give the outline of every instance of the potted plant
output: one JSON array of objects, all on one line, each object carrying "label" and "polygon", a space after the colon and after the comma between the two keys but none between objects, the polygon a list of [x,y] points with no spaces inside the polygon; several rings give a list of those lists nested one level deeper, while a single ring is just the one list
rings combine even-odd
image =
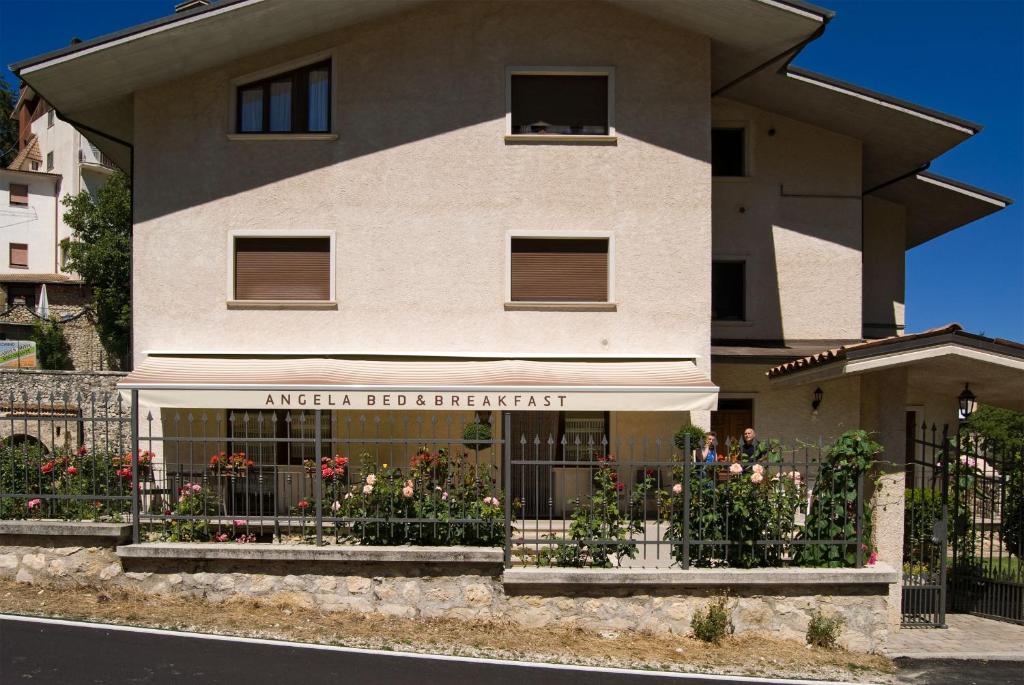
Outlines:
[{"label": "potted plant", "polygon": [[698,426],[689,424],[680,427],[674,437],[674,442],[677,449],[685,451],[687,448],[687,436],[688,438],[689,454],[684,455],[688,457],[693,455],[694,450],[702,448],[705,438],[705,431]]},{"label": "potted plant", "polygon": [[479,451],[490,446],[490,442],[480,442],[483,441],[491,441],[493,435],[491,426],[488,422],[481,420],[479,416],[473,422],[466,425],[463,431],[463,443],[467,448]]}]

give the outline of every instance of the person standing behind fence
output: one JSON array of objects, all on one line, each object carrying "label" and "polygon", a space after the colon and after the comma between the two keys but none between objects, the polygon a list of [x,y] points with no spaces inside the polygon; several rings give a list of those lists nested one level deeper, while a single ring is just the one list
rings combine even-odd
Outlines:
[{"label": "person standing behind fence", "polygon": [[709,431],[705,436],[705,444],[700,452],[704,463],[713,463],[717,461],[717,437],[715,431]]},{"label": "person standing behind fence", "polygon": [[763,456],[760,444],[756,437],[756,431],[751,427],[747,427],[743,433],[743,439],[739,449],[740,453],[740,460],[743,462],[759,462]]}]

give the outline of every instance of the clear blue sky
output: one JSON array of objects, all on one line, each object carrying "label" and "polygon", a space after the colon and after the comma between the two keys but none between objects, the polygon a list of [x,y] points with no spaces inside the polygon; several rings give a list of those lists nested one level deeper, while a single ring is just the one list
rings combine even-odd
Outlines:
[{"label": "clear blue sky", "polygon": [[[1015,206],[912,250],[907,256],[907,325],[911,332],[957,320],[971,331],[1024,341],[1024,11],[1024,0],[967,0],[939,2],[932,0],[822,0],[821,4],[838,12],[824,36],[807,47],[794,63],[984,124],[986,130],[934,162],[931,170],[1012,197]],[[0,0],[0,63],[5,64],[67,45],[73,36],[86,39],[171,13],[175,0]]]}]

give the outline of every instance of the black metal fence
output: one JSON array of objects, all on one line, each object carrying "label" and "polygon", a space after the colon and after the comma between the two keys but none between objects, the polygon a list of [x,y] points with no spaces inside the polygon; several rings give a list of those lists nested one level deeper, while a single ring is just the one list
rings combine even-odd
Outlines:
[{"label": "black metal fence", "polygon": [[860,567],[870,560],[870,511],[864,500],[864,473],[830,461],[822,444],[787,447],[777,440],[761,440],[751,454],[722,455],[709,463],[704,452],[686,436],[679,440],[608,440],[561,435],[511,436],[511,458],[506,461],[514,534],[508,542],[507,553],[522,563],[557,566],[587,566],[772,567],[792,565]]},{"label": "black metal fence", "polygon": [[571,425],[509,413],[457,413],[215,410],[170,410],[138,416],[138,404],[113,396],[70,397],[9,397],[0,408],[0,518],[110,519],[133,524],[134,540],[454,545],[480,545],[504,548],[506,563],[576,566],[861,566],[870,561],[870,510],[864,499],[864,471],[833,459],[821,444],[788,446],[774,440],[761,440],[753,454],[735,453],[710,462],[689,438],[607,440],[608,417],[598,413],[576,416]]},{"label": "black metal fence", "polygon": [[931,429],[923,424],[912,437],[906,461],[906,478],[902,579],[902,623],[909,627],[945,627],[946,621],[948,553],[948,471],[944,466],[948,463],[950,444],[947,428],[940,431],[933,425]]}]

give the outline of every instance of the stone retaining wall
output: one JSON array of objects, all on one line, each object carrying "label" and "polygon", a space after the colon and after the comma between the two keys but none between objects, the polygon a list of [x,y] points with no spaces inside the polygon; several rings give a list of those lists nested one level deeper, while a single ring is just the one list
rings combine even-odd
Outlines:
[{"label": "stone retaining wall", "polygon": [[570,624],[601,631],[643,630],[655,633],[688,634],[693,613],[707,604],[710,598],[728,590],[736,634],[765,632],[802,641],[812,610],[843,616],[845,623],[841,643],[851,650],[878,651],[887,637],[886,584],[837,586],[788,584],[768,586],[697,587],[693,588],[609,587],[529,589],[503,584],[500,565],[475,563],[431,564],[402,562],[266,561],[233,559],[121,558],[111,547],[59,547],[0,545],[0,576],[33,585],[119,587],[156,595],[181,594],[219,602],[238,595],[327,611],[375,612],[404,617],[506,618],[527,628],[556,624]]}]

